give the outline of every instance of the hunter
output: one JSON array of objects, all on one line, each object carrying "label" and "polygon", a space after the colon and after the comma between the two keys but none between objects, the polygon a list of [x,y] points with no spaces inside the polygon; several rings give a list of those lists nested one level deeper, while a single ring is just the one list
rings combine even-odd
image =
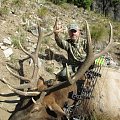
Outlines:
[{"label": "hunter", "polygon": [[[86,57],[86,41],[80,38],[80,28],[79,28],[77,23],[75,22],[72,23],[68,25],[68,30],[69,38],[66,40],[62,40],[59,35],[59,34],[62,30],[62,25],[59,23],[58,25],[57,23],[55,27],[54,25],[54,37],[56,42],[59,47],[67,51],[68,59],[67,61],[68,69],[71,75],[73,75],[78,69],[82,63],[82,61],[83,63]],[[58,77],[62,78],[62,80],[66,80],[67,79],[66,76],[66,67],[62,67],[64,68],[58,73]]]}]

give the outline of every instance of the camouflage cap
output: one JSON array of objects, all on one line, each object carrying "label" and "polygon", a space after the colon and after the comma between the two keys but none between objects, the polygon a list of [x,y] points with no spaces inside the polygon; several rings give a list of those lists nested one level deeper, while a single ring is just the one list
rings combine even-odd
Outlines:
[{"label": "camouflage cap", "polygon": [[77,24],[76,23],[72,23],[68,26],[68,30],[76,30],[76,32],[79,28]]}]

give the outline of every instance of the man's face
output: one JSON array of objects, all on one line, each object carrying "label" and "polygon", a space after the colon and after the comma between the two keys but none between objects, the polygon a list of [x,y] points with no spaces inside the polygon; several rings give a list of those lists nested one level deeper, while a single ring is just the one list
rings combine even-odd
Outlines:
[{"label": "man's face", "polygon": [[77,30],[72,29],[68,31],[70,38],[71,39],[74,41],[78,40],[78,39],[80,35],[80,30],[79,29]]}]

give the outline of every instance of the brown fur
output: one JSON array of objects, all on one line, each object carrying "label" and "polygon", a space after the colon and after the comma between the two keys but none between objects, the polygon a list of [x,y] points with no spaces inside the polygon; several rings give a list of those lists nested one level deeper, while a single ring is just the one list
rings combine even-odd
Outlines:
[{"label": "brown fur", "polygon": [[[35,112],[36,110],[40,111],[42,106],[45,106],[43,107],[48,108],[53,111],[57,114],[57,117],[58,119],[65,115],[65,113],[62,108],[63,108],[63,107],[66,101],[68,104],[72,104],[73,102],[73,100],[68,98],[68,96],[69,92],[74,91],[76,91],[76,85],[72,85],[66,88],[64,88],[60,90],[53,92],[48,95],[44,97],[42,103],[39,103],[35,104],[34,108]],[[38,80],[37,86],[39,91],[41,91],[46,88],[47,88],[47,85],[45,85],[43,80],[39,79],[41,80]]]}]

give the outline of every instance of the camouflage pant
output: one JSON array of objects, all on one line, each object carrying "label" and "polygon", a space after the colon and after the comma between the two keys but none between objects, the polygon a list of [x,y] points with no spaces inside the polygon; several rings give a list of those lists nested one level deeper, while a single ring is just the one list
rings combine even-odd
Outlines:
[{"label": "camouflage pant", "polygon": [[[65,66],[57,75],[60,81],[64,81],[68,79],[67,76],[67,70]],[[74,75],[78,68],[79,67],[77,67],[70,65],[68,67],[68,73],[69,71],[70,75]]]}]

